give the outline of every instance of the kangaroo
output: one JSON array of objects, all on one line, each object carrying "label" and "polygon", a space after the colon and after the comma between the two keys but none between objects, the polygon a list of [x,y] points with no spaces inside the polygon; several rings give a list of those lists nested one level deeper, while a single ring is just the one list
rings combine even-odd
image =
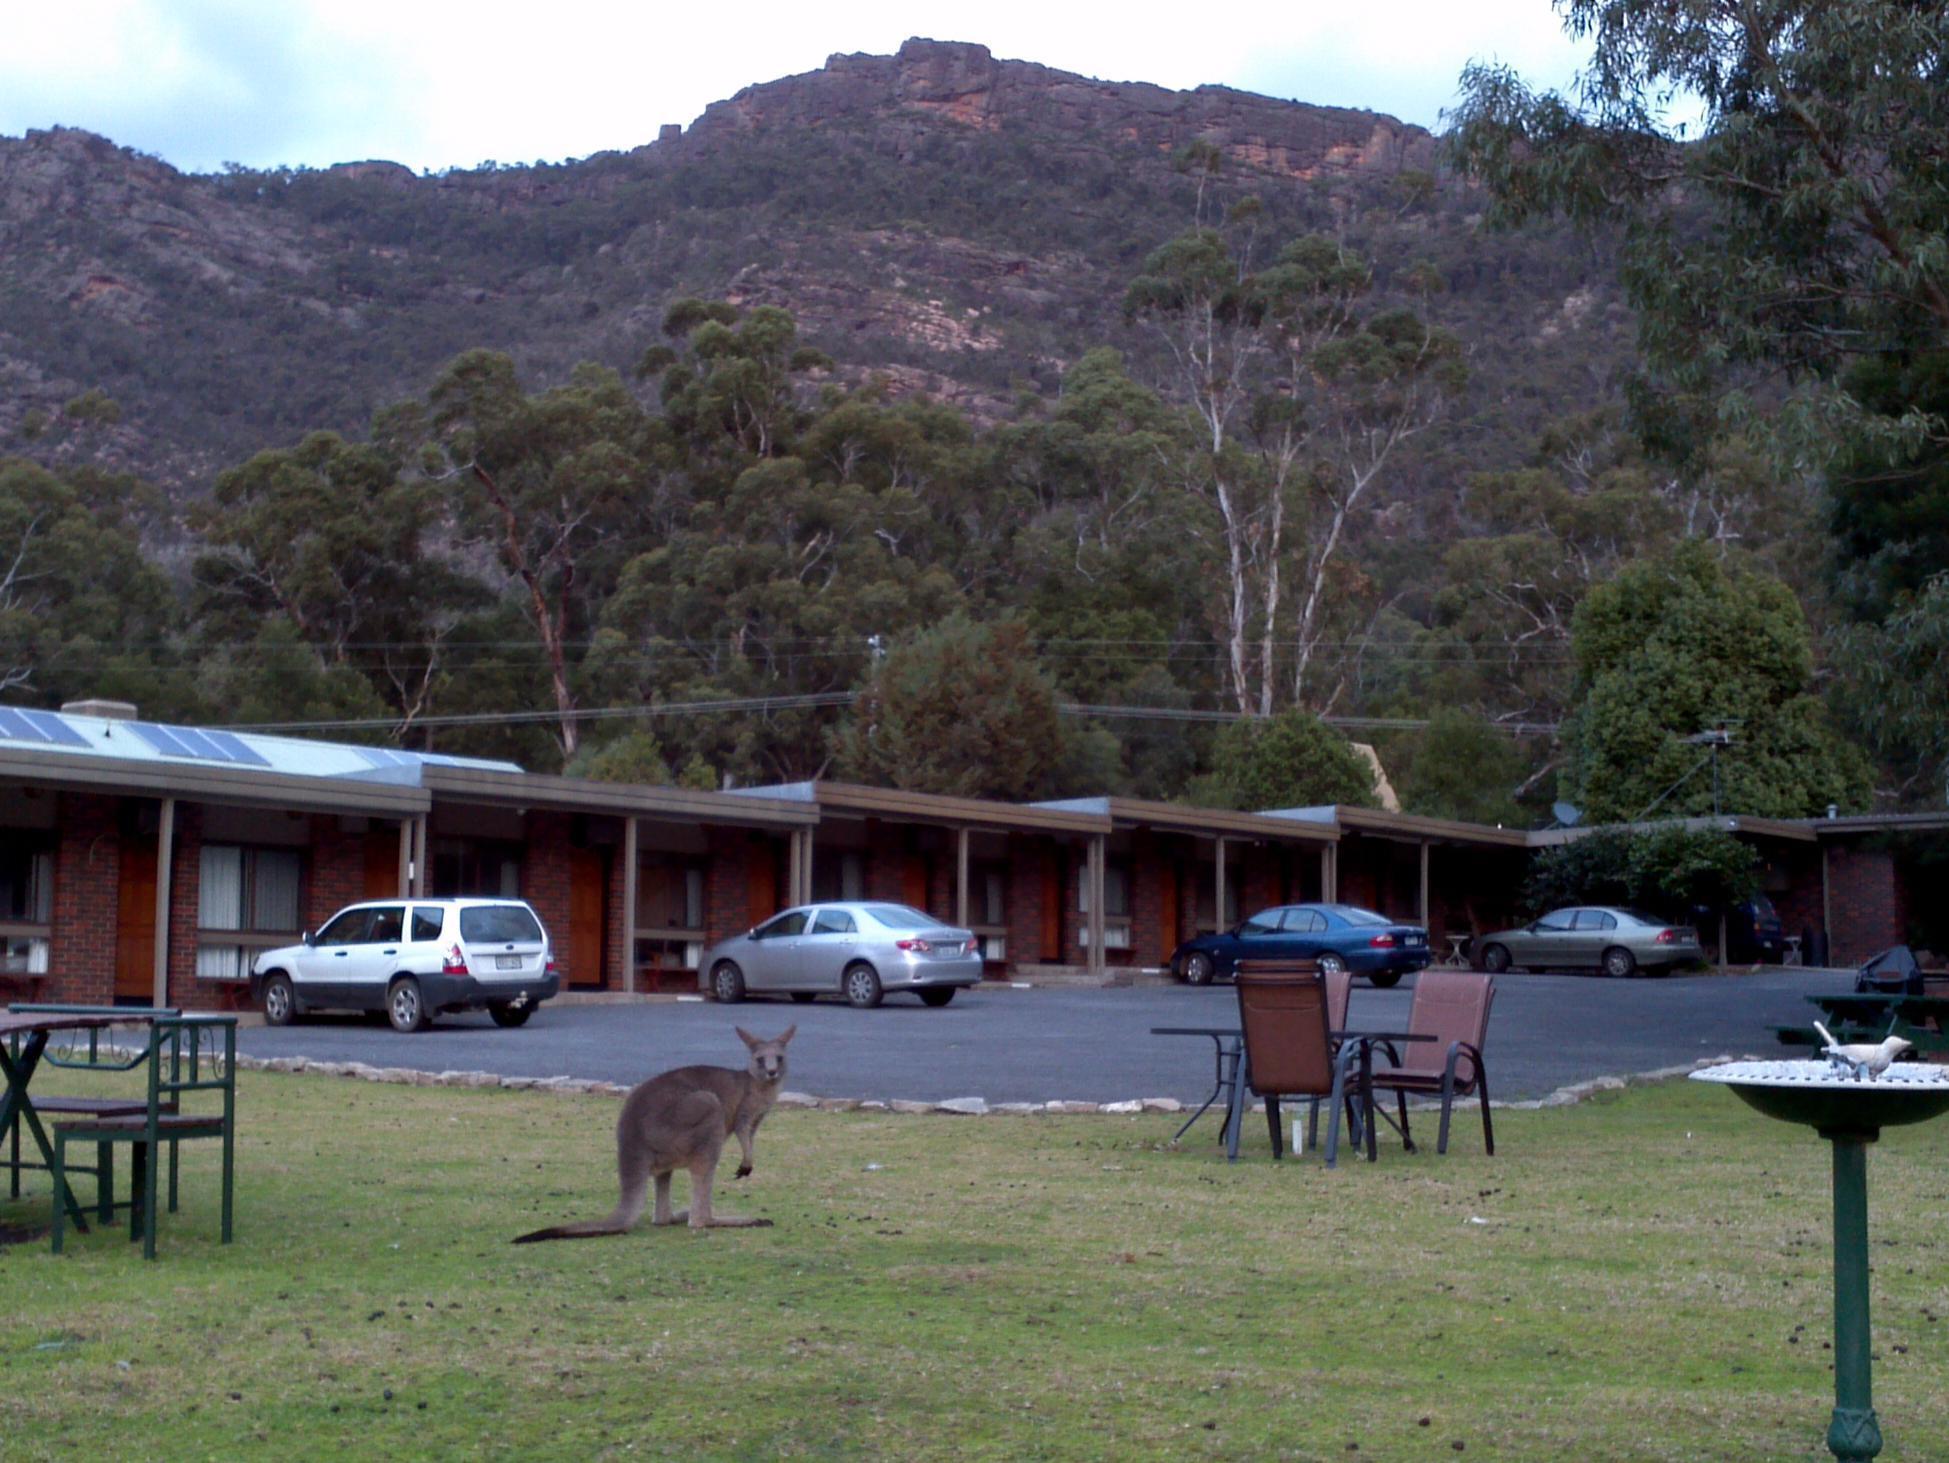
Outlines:
[{"label": "kangaroo", "polygon": [[[735,1032],[751,1052],[745,1070],[699,1065],[674,1069],[640,1083],[626,1096],[617,1124],[620,1201],[607,1218],[541,1229],[518,1237],[516,1243],[628,1233],[640,1222],[650,1179],[655,1178],[654,1225],[686,1223],[693,1229],[770,1226],[772,1221],[713,1212],[712,1185],[726,1139],[735,1133],[743,1152],[736,1178],[752,1173],[754,1134],[759,1123],[772,1106],[786,1071],[785,1048],[796,1032],[795,1024],[776,1038],[761,1039],[738,1027]],[[681,1167],[691,1175],[691,1208],[671,1212],[671,1175]]]}]

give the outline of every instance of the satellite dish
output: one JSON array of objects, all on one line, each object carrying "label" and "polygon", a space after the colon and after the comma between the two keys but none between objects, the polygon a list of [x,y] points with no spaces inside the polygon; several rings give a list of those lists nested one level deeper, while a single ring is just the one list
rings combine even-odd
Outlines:
[{"label": "satellite dish", "polygon": [[1575,827],[1582,817],[1581,810],[1569,802],[1559,801],[1553,804],[1552,813],[1557,822],[1564,827]]}]

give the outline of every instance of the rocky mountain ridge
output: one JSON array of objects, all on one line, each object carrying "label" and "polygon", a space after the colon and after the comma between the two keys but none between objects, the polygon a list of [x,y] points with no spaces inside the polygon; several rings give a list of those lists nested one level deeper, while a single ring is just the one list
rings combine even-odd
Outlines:
[{"label": "rocky mountain ridge", "polygon": [[[84,455],[134,469],[193,496],[225,465],[321,426],[356,433],[381,405],[422,390],[445,358],[472,345],[510,350],[538,385],[585,358],[626,366],[652,341],[668,301],[690,293],[785,305],[851,381],[872,373],[994,419],[1024,391],[1052,393],[1066,364],[1098,342],[1142,349],[1120,316],[1121,290],[1148,250],[1191,223],[1198,184],[1172,163],[1191,141],[1210,142],[1225,159],[1224,198],[1255,192],[1264,201],[1266,236],[1331,230],[1376,258],[1382,286],[1415,259],[1431,257],[1451,279],[1450,322],[1471,335],[1520,436],[1525,420],[1597,392],[1628,328],[1587,253],[1483,238],[1464,187],[1440,178],[1433,136],[1378,113],[1304,106],[1215,86],[1180,92],[1143,84],[1102,82],[1026,62],[997,60],[981,45],[912,40],[894,56],[834,55],[821,70],[750,87],[641,147],[569,163],[422,174],[379,160],[308,170],[192,175],[83,131],[55,129],[0,144],[0,450],[50,458]],[[93,388],[116,401],[120,419],[69,420],[62,404]],[[1505,356],[1543,383],[1510,396]],[[1474,403],[1480,431],[1502,420],[1494,394]]]}]

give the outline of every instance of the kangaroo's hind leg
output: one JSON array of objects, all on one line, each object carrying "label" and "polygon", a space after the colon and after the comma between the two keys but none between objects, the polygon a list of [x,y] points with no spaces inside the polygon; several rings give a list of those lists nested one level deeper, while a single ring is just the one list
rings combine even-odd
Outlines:
[{"label": "kangaroo's hind leg", "polygon": [[685,1223],[688,1217],[688,1210],[672,1211],[671,1204],[672,1175],[668,1170],[654,1175],[655,1195],[652,1222],[656,1227]]},{"label": "kangaroo's hind leg", "polygon": [[719,1154],[713,1153],[707,1156],[701,1155],[691,1163],[692,1201],[689,1213],[689,1226],[694,1229],[722,1227],[770,1227],[774,1221],[764,1218],[753,1218],[715,1213],[712,1201],[712,1187]]}]

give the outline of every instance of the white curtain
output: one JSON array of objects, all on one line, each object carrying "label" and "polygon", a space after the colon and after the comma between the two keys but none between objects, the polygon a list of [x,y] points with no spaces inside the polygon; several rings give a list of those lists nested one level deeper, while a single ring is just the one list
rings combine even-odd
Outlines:
[{"label": "white curtain", "polygon": [[684,870],[685,888],[685,929],[703,929],[706,923],[704,913],[705,873],[701,868],[689,867]]},{"label": "white curtain", "polygon": [[245,949],[237,946],[204,944],[198,946],[195,973],[198,979],[242,980],[247,973]]},{"label": "white curtain", "polygon": [[297,852],[284,850],[256,850],[253,856],[252,918],[250,929],[274,932],[296,931],[301,928],[300,891],[302,863]]},{"label": "white curtain", "polygon": [[[203,929],[234,930],[243,928],[243,850],[237,846],[204,844],[201,851],[198,924]],[[199,974],[202,974],[201,957],[199,953]]]},{"label": "white curtain", "polygon": [[29,865],[25,920],[34,923],[51,923],[52,917],[54,858],[53,852],[44,850],[32,854]]}]

